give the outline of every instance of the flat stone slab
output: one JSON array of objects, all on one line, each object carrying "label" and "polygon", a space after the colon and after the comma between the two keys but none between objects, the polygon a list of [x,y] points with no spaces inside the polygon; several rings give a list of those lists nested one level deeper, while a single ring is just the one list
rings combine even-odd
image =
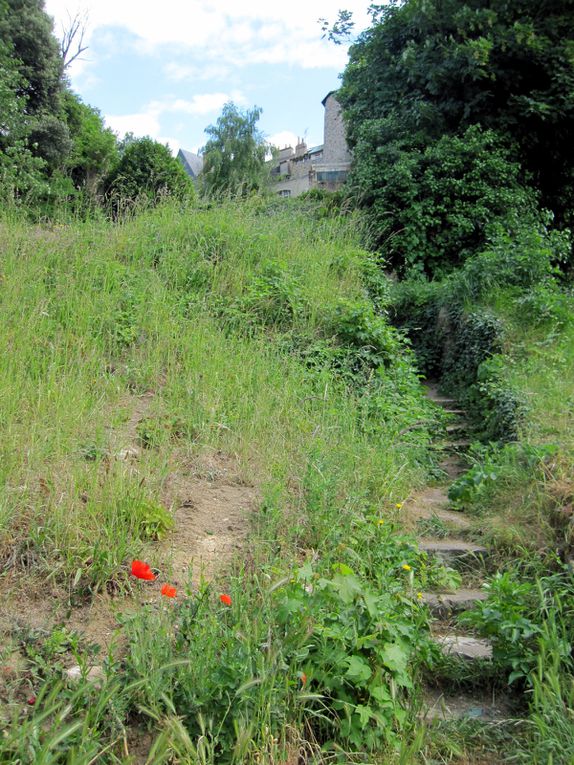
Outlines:
[{"label": "flat stone slab", "polygon": [[445,635],[436,637],[435,640],[441,649],[442,653],[446,656],[457,657],[470,661],[484,659],[492,659],[492,644],[488,640],[465,636],[457,635]]},{"label": "flat stone slab", "polygon": [[513,717],[509,701],[505,696],[485,693],[477,689],[467,693],[459,693],[445,692],[439,689],[426,689],[424,693],[423,708],[420,715],[421,719],[431,722],[445,722],[466,719],[474,719],[485,723],[496,722]]},{"label": "flat stone slab", "polygon": [[487,593],[481,590],[471,589],[460,589],[453,593],[437,592],[423,593],[423,601],[429,608],[434,615],[439,618],[443,618],[447,617],[451,614],[471,609],[475,603],[486,599]]},{"label": "flat stone slab", "polygon": [[453,450],[459,450],[468,449],[471,445],[473,441],[466,439],[461,439],[459,440],[451,441],[446,444],[446,448]]},{"label": "flat stone slab", "polygon": [[463,514],[440,509],[438,510],[430,510],[427,517],[429,518],[436,517],[445,523],[458,527],[460,529],[468,529],[471,525],[469,520]]},{"label": "flat stone slab", "polygon": [[458,423],[454,423],[446,426],[446,432],[449,434],[459,433],[468,429],[468,423],[464,422],[460,422]]},{"label": "flat stone slab", "polygon": [[482,558],[486,556],[489,551],[484,547],[468,541],[460,540],[447,539],[443,540],[423,540],[419,540],[419,549],[431,555],[434,555],[446,562],[452,562],[461,559],[476,557]]}]

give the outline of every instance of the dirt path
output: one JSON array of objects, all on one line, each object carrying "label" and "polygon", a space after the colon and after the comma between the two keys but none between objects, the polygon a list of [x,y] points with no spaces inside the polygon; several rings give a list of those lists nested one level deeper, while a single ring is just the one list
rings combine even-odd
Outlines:
[{"label": "dirt path", "polygon": [[[257,508],[259,496],[257,488],[244,482],[241,477],[238,462],[231,456],[215,451],[192,458],[175,444],[169,459],[170,470],[158,500],[173,513],[174,527],[160,542],[152,543],[153,565],[161,569],[161,581],[145,588],[135,587],[132,596],[111,596],[105,592],[97,594],[88,605],[71,608],[65,593],[53,582],[26,588],[19,586],[20,575],[15,571],[4,577],[0,602],[0,633],[8,635],[19,631],[48,633],[57,625],[76,631],[87,641],[98,644],[104,655],[115,640],[120,612],[137,608],[143,602],[157,599],[161,584],[167,580],[182,589],[189,583],[196,587],[201,578],[209,581],[222,573],[241,549],[249,532],[251,517]],[[145,455],[138,437],[138,425],[149,416],[156,393],[149,391],[139,396],[128,396],[120,406],[131,413],[124,423],[113,428],[109,435],[109,459],[125,463],[126,469],[138,472]]]}]

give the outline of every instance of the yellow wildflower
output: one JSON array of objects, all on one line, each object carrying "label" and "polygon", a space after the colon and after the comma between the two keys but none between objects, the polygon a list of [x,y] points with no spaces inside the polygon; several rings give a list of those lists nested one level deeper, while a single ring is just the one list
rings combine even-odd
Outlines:
[{"label": "yellow wildflower", "polygon": [[403,503],[396,503],[395,506],[397,509],[401,509],[403,505]]},{"label": "yellow wildflower", "polygon": [[422,592],[418,592],[417,595],[418,600],[422,600],[423,599],[423,595]]},{"label": "yellow wildflower", "polygon": [[379,519],[377,522],[377,523],[379,526],[384,524],[384,519]]},{"label": "yellow wildflower", "polygon": [[410,571],[411,570],[411,566],[408,564],[403,564],[402,567],[402,569],[406,571]]}]

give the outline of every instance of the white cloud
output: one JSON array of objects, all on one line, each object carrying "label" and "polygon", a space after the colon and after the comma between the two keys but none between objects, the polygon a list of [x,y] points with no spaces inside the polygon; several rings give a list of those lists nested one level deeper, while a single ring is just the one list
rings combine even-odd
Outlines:
[{"label": "white cloud", "polygon": [[167,144],[171,151],[173,156],[177,155],[178,151],[182,146],[181,141],[174,137],[158,136],[156,140],[163,144]]},{"label": "white cloud", "polygon": [[161,118],[164,113],[181,113],[197,117],[217,114],[227,101],[233,101],[237,104],[245,104],[245,98],[241,91],[234,91],[230,93],[218,92],[195,95],[191,100],[177,99],[170,99],[151,101],[142,112],[123,115],[105,115],[106,124],[122,138],[125,133],[132,132],[137,136],[149,136],[164,143],[168,140],[172,149],[177,146],[176,151],[180,148],[180,142],[173,138],[166,139],[161,137],[162,131]]},{"label": "white cloud", "polygon": [[[88,40],[95,29],[120,27],[129,31],[136,37],[138,46],[148,52],[153,52],[164,46],[190,52],[198,60],[204,63],[239,66],[251,63],[289,63],[307,68],[324,67],[340,68],[345,58],[345,46],[337,47],[322,40],[318,20],[321,16],[334,20],[341,5],[341,0],[294,0],[290,3],[275,3],[268,0],[245,0],[241,3],[231,0],[163,0],[160,11],[156,4],[144,3],[139,0],[86,0],[74,3],[69,0],[47,0],[46,8],[60,23],[78,8],[87,10],[89,18]],[[343,6],[356,13],[358,29],[366,25],[365,0],[346,0]]]},{"label": "white cloud", "polygon": [[139,137],[148,136],[157,139],[161,131],[158,111],[150,110],[138,113],[125,115],[105,115],[105,121],[108,126],[121,137],[130,132]]},{"label": "white cloud", "polygon": [[245,104],[246,100],[241,91],[234,91],[230,93],[219,92],[195,95],[191,100],[177,99],[175,101],[166,103],[155,102],[162,111],[180,112],[197,116],[202,116],[220,111],[225,103],[232,101],[239,105]]},{"label": "white cloud", "polygon": [[164,66],[163,70],[167,77],[172,80],[177,82],[186,81],[223,80],[228,78],[232,71],[229,66],[215,63],[202,65],[182,64],[175,62],[169,62]]},{"label": "white cloud", "polygon": [[269,144],[280,149],[290,146],[294,148],[298,141],[298,136],[294,133],[290,131],[281,131],[267,137],[266,139]]}]

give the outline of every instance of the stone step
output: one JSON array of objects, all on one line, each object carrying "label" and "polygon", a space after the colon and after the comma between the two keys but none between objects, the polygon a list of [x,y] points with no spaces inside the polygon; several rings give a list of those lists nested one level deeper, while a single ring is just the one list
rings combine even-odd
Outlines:
[{"label": "stone step", "polygon": [[428,487],[415,496],[418,503],[427,503],[448,505],[449,501],[445,488],[441,487]]},{"label": "stone step", "polygon": [[498,722],[513,717],[508,698],[501,694],[484,692],[477,689],[467,693],[462,692],[456,693],[433,688],[428,688],[424,690],[422,708],[419,718],[427,722],[440,721],[446,722],[468,719],[474,719],[485,723],[492,722]]},{"label": "stone step", "polygon": [[461,562],[468,562],[476,557],[482,559],[487,556],[488,550],[484,547],[475,543],[466,541],[459,539],[447,539],[443,540],[421,539],[419,542],[419,549],[427,554],[436,556],[444,562],[451,565]]},{"label": "stone step", "polygon": [[459,658],[470,661],[492,659],[492,653],[493,651],[491,642],[485,639],[453,634],[435,636],[434,640],[441,650],[443,654],[448,657]]},{"label": "stone step", "polygon": [[432,402],[437,405],[445,409],[450,408],[454,408],[458,403],[458,401],[454,399],[446,397],[436,397],[432,396],[434,397],[429,397]]},{"label": "stone step", "polygon": [[423,601],[429,608],[433,616],[437,618],[444,619],[456,613],[471,609],[477,602],[485,600],[487,595],[484,591],[473,589],[460,589],[452,593],[444,592],[429,592],[423,594]]},{"label": "stone step", "polygon": [[472,441],[468,439],[458,439],[456,440],[450,441],[444,444],[444,449],[451,451],[465,451],[472,445]]},{"label": "stone step", "polygon": [[461,512],[450,511],[439,508],[426,507],[420,508],[413,508],[412,516],[419,520],[431,520],[436,519],[442,522],[446,525],[456,528],[461,532],[470,528],[471,524],[470,520]]},{"label": "stone step", "polygon": [[466,410],[455,408],[445,408],[445,413],[458,416],[462,416],[467,414]]},{"label": "stone step", "polygon": [[456,406],[459,401],[444,395],[439,392],[438,385],[435,383],[426,382],[424,386],[426,397],[439,406],[447,407],[445,406]]},{"label": "stone step", "polygon": [[469,426],[467,422],[461,421],[461,422],[450,424],[446,426],[446,430],[447,434],[453,434],[463,432],[467,430]]},{"label": "stone step", "polygon": [[451,480],[454,480],[467,471],[468,468],[455,456],[452,456],[439,462],[439,467],[444,471]]}]

